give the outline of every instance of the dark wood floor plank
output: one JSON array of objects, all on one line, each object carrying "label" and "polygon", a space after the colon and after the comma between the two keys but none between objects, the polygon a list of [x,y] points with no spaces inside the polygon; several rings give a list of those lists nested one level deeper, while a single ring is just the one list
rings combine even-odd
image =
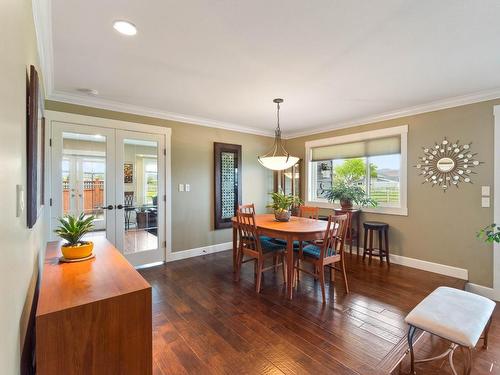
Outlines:
[{"label": "dark wood floor plank", "polygon": [[[334,283],[327,285],[327,305],[322,304],[319,283],[303,273],[291,301],[287,300],[281,273],[264,273],[262,293],[258,294],[254,291],[253,265],[244,264],[240,282],[233,281],[231,252],[222,252],[175,262],[139,271],[153,286],[153,360],[155,374],[365,374],[376,375],[387,374],[394,368],[393,375],[407,374],[407,359],[395,366],[406,350],[406,325],[403,318],[417,303],[438,286],[445,285],[460,288],[464,288],[464,281],[402,266],[363,262],[356,256],[347,256],[351,294],[345,295],[343,281],[337,273]],[[480,375],[500,372],[498,354],[500,350],[500,328],[494,319],[490,339],[490,350],[485,351],[478,349],[474,352],[475,370]],[[432,354],[447,346],[442,340],[423,335],[417,346],[418,355]],[[418,365],[422,374],[448,374],[450,369],[445,360],[434,364]],[[457,369],[461,366],[462,353],[457,353]]]}]

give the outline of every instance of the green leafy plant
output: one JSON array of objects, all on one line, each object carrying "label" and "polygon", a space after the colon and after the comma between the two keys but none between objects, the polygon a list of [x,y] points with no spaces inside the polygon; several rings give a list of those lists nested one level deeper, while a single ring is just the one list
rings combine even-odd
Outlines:
[{"label": "green leafy plant", "polygon": [[348,206],[354,203],[361,206],[377,206],[377,202],[371,198],[366,196],[365,191],[359,186],[353,184],[349,184],[344,181],[339,181],[334,183],[330,189],[326,189],[323,194],[328,201],[332,203],[339,199],[341,205],[345,205]]},{"label": "green leafy plant", "polygon": [[284,194],[281,190],[277,192],[270,193],[271,197],[272,197],[273,203],[267,206],[268,207],[273,208],[275,212],[280,212],[289,211],[293,207],[302,204],[302,200],[298,197],[290,194]]},{"label": "green leafy plant", "polygon": [[92,221],[96,218],[92,215],[87,217],[82,212],[78,217],[71,215],[66,215],[58,219],[60,224],[60,226],[56,229],[54,231],[58,236],[67,241],[67,245],[66,243],[65,246],[76,246],[80,244],[84,244],[87,242],[81,241],[81,238],[87,233],[92,230],[94,226]]},{"label": "green leafy plant", "polygon": [[[352,159],[347,159],[341,164],[334,167],[334,173],[336,181],[343,181],[348,184],[352,184],[363,179],[366,175],[366,164],[364,160],[360,158],[356,158]],[[370,170],[370,178],[377,178],[378,173],[377,170],[377,166],[371,163],[369,164]]]},{"label": "green leafy plant", "polygon": [[500,225],[493,223],[480,230],[477,234],[477,238],[484,240],[487,243],[494,243],[492,242],[500,243]]}]

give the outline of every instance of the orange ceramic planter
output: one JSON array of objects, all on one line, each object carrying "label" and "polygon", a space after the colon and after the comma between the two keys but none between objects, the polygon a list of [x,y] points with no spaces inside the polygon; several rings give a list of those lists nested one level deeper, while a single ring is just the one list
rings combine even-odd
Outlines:
[{"label": "orange ceramic planter", "polygon": [[64,258],[69,259],[76,259],[85,258],[91,255],[93,250],[93,242],[88,241],[84,243],[77,246],[61,246],[61,250],[64,257]]}]

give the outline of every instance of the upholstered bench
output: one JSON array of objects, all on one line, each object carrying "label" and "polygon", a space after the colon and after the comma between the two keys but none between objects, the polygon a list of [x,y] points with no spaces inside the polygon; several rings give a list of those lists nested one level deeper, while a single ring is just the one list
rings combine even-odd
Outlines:
[{"label": "upholstered bench", "polygon": [[[483,348],[487,349],[488,335],[492,313],[496,306],[494,302],[484,297],[457,289],[446,287],[439,287],[417,305],[405,318],[406,323],[409,324],[408,339],[411,361],[411,373],[415,375],[415,363],[426,362],[448,357],[453,374],[457,374],[453,362],[453,352],[459,345],[467,349],[466,354],[465,374],[470,374],[472,366],[472,351],[484,331],[484,341]],[[440,355],[430,358],[415,360],[413,348],[413,337],[417,328],[452,342],[449,349]]]}]

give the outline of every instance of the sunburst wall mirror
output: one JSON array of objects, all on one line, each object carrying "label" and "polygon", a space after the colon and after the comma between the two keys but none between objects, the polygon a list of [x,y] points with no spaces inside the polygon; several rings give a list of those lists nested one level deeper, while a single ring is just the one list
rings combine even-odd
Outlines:
[{"label": "sunburst wall mirror", "polygon": [[423,183],[428,183],[432,186],[438,186],[445,192],[452,186],[458,187],[460,183],[472,183],[472,179],[471,175],[475,174],[474,169],[482,163],[476,159],[477,153],[471,152],[471,143],[460,145],[459,141],[452,143],[445,138],[439,143],[435,143],[435,145],[430,147],[424,147],[423,150],[424,155],[420,157],[415,166],[420,173],[419,173],[424,179]]}]

